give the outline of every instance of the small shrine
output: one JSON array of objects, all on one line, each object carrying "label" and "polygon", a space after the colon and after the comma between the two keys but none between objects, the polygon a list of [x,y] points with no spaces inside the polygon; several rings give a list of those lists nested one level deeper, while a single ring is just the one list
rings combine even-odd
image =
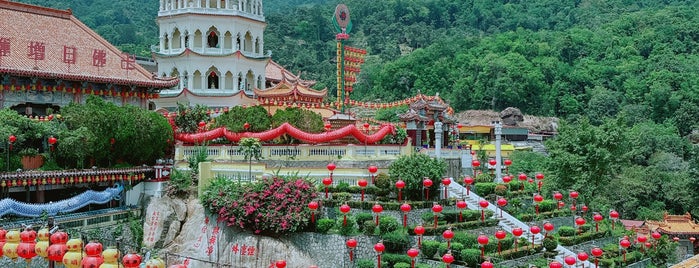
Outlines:
[{"label": "small shrine", "polygon": [[416,96],[408,99],[407,102],[409,109],[406,113],[399,115],[400,120],[405,123],[408,137],[411,138],[413,146],[427,145],[434,145],[435,130],[443,133],[442,146],[448,145],[451,137],[455,135],[449,135],[452,131],[456,131],[456,120],[450,117],[453,113],[453,109],[440,98],[438,94],[434,96],[428,96],[421,93]]}]

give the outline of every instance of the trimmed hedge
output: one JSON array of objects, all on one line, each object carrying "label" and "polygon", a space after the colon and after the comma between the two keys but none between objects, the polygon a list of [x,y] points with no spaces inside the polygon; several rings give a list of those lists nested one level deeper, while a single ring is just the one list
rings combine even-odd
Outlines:
[{"label": "trimmed hedge", "polygon": [[[487,218],[483,224],[481,221],[473,221],[465,222],[450,224],[449,226],[445,225],[440,225],[435,229],[432,225],[426,226],[422,225],[425,229],[425,236],[441,235],[444,231],[450,227],[460,230],[466,230],[478,228],[488,226],[494,226],[498,224],[499,220],[492,218]],[[415,235],[414,230],[414,226],[410,226],[408,230],[410,235]]]},{"label": "trimmed hedge", "polygon": [[438,251],[441,243],[437,241],[432,240],[428,240],[426,241],[422,241],[422,254],[427,258],[433,258]]},{"label": "trimmed hedge", "polygon": [[333,228],[335,224],[335,220],[326,218],[322,218],[324,219],[319,219],[317,222],[316,228],[316,232],[325,234],[326,233],[327,233]]},{"label": "trimmed hedge", "polygon": [[586,233],[581,234],[574,236],[560,236],[559,239],[559,243],[564,246],[570,246],[578,244],[596,239],[604,237],[608,235],[607,232],[588,232]]},{"label": "trimmed hedge", "polygon": [[404,231],[394,231],[381,235],[381,239],[383,239],[383,243],[386,248],[386,252],[393,253],[402,253],[406,251],[410,244],[410,239]]}]

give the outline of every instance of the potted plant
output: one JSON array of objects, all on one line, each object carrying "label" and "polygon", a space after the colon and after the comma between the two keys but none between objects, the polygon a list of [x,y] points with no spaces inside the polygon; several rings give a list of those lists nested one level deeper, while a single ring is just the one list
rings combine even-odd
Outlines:
[{"label": "potted plant", "polygon": [[24,148],[17,153],[22,157],[21,162],[24,170],[36,169],[42,166],[44,162],[44,158],[43,155],[39,154],[39,150],[35,148]]}]

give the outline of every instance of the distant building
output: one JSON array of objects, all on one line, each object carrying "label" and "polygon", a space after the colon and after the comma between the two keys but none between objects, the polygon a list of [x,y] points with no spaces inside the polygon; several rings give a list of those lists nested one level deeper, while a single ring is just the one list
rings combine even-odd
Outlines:
[{"label": "distant building", "polygon": [[148,109],[148,100],[158,97],[159,90],[179,84],[177,78],[157,77],[136,63],[135,57],[123,53],[73,16],[71,10],[60,10],[7,1],[0,1],[0,24],[3,28],[0,32],[0,108],[7,107],[26,115],[45,115],[48,108],[57,111],[62,107],[72,102],[84,103],[87,95],[99,96],[105,100],[120,105],[130,104]]},{"label": "distant building", "polygon": [[159,28],[159,44],[153,51],[160,75],[180,77],[180,83],[170,89],[162,91],[160,99],[152,100],[158,109],[174,110],[178,103],[201,104],[214,108],[228,107],[254,103],[254,88],[265,89],[265,70],[270,58],[264,51],[263,31],[266,26],[261,0],[196,0],[161,0],[157,21]]}]

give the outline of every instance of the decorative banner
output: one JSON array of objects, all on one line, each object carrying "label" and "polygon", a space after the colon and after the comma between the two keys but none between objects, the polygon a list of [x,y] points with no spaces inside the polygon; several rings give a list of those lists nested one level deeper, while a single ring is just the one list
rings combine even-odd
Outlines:
[{"label": "decorative banner", "polygon": [[187,143],[199,143],[224,137],[230,141],[239,142],[241,138],[256,138],[262,141],[268,141],[287,134],[295,138],[306,142],[317,143],[327,142],[337,140],[352,135],[358,140],[370,144],[376,143],[384,138],[387,134],[395,134],[395,126],[391,125],[384,125],[375,133],[371,135],[365,134],[354,125],[349,125],[336,130],[320,133],[308,133],[296,128],[287,122],[278,127],[267,131],[254,133],[250,132],[237,133],[229,131],[223,127],[221,127],[204,132],[198,133],[175,133],[175,139]]}]

